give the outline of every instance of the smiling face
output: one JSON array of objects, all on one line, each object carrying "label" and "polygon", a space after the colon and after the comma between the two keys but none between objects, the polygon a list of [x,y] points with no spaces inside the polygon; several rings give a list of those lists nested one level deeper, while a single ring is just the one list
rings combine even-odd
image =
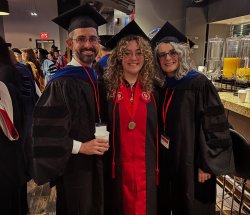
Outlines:
[{"label": "smiling face", "polygon": [[69,48],[73,51],[75,59],[79,62],[83,63],[86,66],[92,66],[93,61],[94,61],[96,56],[97,56],[99,48],[99,38],[96,29],[92,27],[88,27],[90,28],[83,28],[75,29],[74,31],[70,33],[70,37],[67,41]]},{"label": "smiling face", "polygon": [[130,40],[132,41],[129,41],[127,46],[122,55],[122,65],[124,74],[124,78],[129,81],[130,80],[138,79],[137,78],[138,76],[141,69],[142,69],[144,62],[144,58],[143,54],[140,49],[138,43],[134,40]]},{"label": "smiling face", "polygon": [[176,72],[180,65],[179,57],[177,52],[176,52],[171,44],[167,43],[161,43],[159,46],[157,55],[158,57],[161,68],[165,73],[166,75],[170,77],[174,76]]}]

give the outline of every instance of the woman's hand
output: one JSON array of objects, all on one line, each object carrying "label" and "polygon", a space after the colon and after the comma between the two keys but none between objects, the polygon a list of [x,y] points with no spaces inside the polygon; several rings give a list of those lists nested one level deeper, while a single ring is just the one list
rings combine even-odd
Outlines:
[{"label": "woman's hand", "polygon": [[203,172],[201,169],[198,169],[198,181],[201,183],[203,183],[211,178],[211,174]]}]

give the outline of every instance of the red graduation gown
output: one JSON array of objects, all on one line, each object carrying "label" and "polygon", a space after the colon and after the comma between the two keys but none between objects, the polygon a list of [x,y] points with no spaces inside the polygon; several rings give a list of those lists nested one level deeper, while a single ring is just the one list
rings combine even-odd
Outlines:
[{"label": "red graduation gown", "polygon": [[[156,106],[152,96],[144,91],[140,88],[140,83],[138,83],[134,93],[134,101],[132,105],[129,100],[131,93],[130,87],[127,90],[124,83],[117,92],[117,95],[114,109],[114,101],[109,101],[110,112],[110,118],[114,124],[110,126],[111,133],[114,132],[114,138],[115,142],[111,144],[110,157],[115,156],[114,160],[115,162],[115,179],[111,180],[107,189],[106,196],[106,205],[105,214],[135,215],[145,215],[156,214],[156,183],[155,179],[156,147],[156,137],[157,115]],[[136,123],[135,128],[130,130],[128,124],[132,121]],[[111,179],[111,174],[107,175],[108,179]],[[133,110],[135,111],[131,114],[129,110]],[[110,161],[106,164],[112,166]],[[111,116],[115,114],[113,120]]]}]

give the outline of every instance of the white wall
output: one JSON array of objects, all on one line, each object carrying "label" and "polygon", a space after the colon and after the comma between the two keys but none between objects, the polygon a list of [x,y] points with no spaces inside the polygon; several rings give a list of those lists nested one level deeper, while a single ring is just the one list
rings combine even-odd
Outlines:
[{"label": "white wall", "polygon": [[162,27],[165,22],[168,21],[181,31],[184,32],[185,30],[185,23],[186,17],[185,13],[186,9],[186,1],[180,0],[174,0],[176,1],[168,0],[135,0],[135,19],[136,21],[144,31],[147,35],[153,29],[158,27]]},{"label": "white wall", "polygon": [[[31,3],[31,1],[9,0],[10,15],[3,18],[5,37],[6,41],[11,42],[13,47],[23,48],[24,47],[29,47],[34,48],[36,45],[36,39],[40,39],[39,37],[41,32],[47,32],[49,36],[48,40],[49,39],[55,39],[55,45],[60,48],[59,32],[59,28],[55,23],[50,20],[58,16],[57,9],[57,0],[36,0],[36,5],[38,16],[33,18],[29,13],[33,6]],[[23,6],[21,8],[20,2]]]},{"label": "white wall", "polygon": [[185,32],[189,39],[195,43],[191,56],[194,61],[193,63],[197,66],[202,65],[204,65],[205,49],[207,23],[204,11],[202,8],[198,7],[188,7],[186,11],[186,30]]},{"label": "white wall", "polygon": [[[125,27],[127,15],[124,13],[118,10],[114,9],[114,20],[113,27],[114,25],[113,34],[114,34],[118,33],[121,29]],[[117,19],[119,19],[119,24],[117,23],[115,23],[116,18]]]}]

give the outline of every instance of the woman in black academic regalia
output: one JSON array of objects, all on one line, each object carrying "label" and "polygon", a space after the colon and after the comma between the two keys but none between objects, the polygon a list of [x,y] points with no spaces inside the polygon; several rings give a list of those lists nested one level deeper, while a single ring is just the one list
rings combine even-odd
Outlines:
[{"label": "woman in black academic regalia", "polygon": [[207,79],[204,75],[197,72],[191,65],[190,53],[190,49],[187,38],[171,25],[168,21],[152,40],[152,44],[156,44],[155,53],[160,68],[164,75],[165,86],[160,90],[160,107],[159,112],[161,125],[160,128],[161,139],[159,160],[160,174],[159,197],[158,201],[159,205],[158,210],[158,215],[215,215],[216,188],[216,176],[219,175],[229,174],[232,170],[232,143],[229,132],[229,125],[224,112],[224,108],[221,102],[217,92],[211,81]]}]

